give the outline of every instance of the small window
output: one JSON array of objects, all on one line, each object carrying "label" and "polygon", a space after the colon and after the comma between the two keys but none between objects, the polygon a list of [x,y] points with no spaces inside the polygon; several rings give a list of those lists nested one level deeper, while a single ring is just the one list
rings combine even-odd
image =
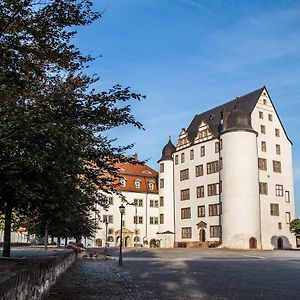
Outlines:
[{"label": "small window", "polygon": [[290,192],[289,191],[285,191],[285,202],[289,203],[290,201]]},{"label": "small window", "polygon": [[190,227],[183,227],[182,230],[182,238],[191,238],[192,236],[192,228]]},{"label": "small window", "polygon": [[267,170],[267,160],[262,158],[258,158],[258,169],[261,170]]},{"label": "small window", "polygon": [[162,196],[160,196],[160,206],[163,207],[164,205],[164,197]]},{"label": "small window", "polygon": [[267,148],[266,150],[266,142],[265,141],[261,141],[261,151],[266,152]]},{"label": "small window", "polygon": [[275,131],[275,135],[276,137],[280,137],[280,133],[279,129],[276,128]]},{"label": "small window", "polygon": [[159,215],[160,222],[158,223],[163,224],[164,224],[164,214],[160,214],[160,217]]},{"label": "small window", "polygon": [[267,183],[263,182],[259,182],[259,193],[263,195],[267,195],[268,193],[268,188]]},{"label": "small window", "polygon": [[279,222],[278,225],[278,229],[281,230],[282,228],[282,223]]},{"label": "small window", "polygon": [[198,186],[196,189],[197,198],[203,198],[204,196],[204,186]]},{"label": "small window", "polygon": [[185,154],[183,153],[181,153],[181,163],[184,163],[185,161]]},{"label": "small window", "polygon": [[215,142],[215,153],[221,152],[220,151],[220,142]]},{"label": "small window", "polygon": [[273,121],[273,117],[272,114],[268,114],[268,120],[272,122]]},{"label": "small window", "polygon": [[195,167],[195,169],[196,177],[203,176],[204,172],[203,174],[203,165],[199,165]]},{"label": "small window", "polygon": [[283,197],[283,185],[276,184],[275,186],[276,196],[280,196]]},{"label": "small window", "polygon": [[126,179],[125,178],[121,178],[120,181],[121,188],[122,187],[126,187]]},{"label": "small window", "polygon": [[219,183],[214,183],[216,184],[209,184],[207,187],[208,196],[218,195],[219,193]]},{"label": "small window", "polygon": [[189,200],[190,198],[190,194],[189,189],[185,189],[180,191],[181,196],[181,200]]},{"label": "small window", "polygon": [[267,105],[267,99],[263,99],[263,104],[266,105]]},{"label": "small window", "polygon": [[289,224],[291,223],[291,216],[290,212],[286,212],[286,223]]},{"label": "small window", "polygon": [[108,201],[109,205],[113,205],[114,201],[113,202],[113,197],[108,197]]},{"label": "small window", "polygon": [[140,189],[141,187],[141,182],[139,180],[135,180],[134,184],[135,182],[135,188]]},{"label": "small window", "polygon": [[180,173],[180,181],[186,180],[189,179],[189,169],[183,169],[185,170],[181,170]]},{"label": "small window", "polygon": [[219,169],[222,170],[223,168],[223,162],[222,157],[220,157],[219,162]]},{"label": "small window", "polygon": [[181,211],[181,219],[187,219],[191,218],[191,208],[189,207],[187,208],[182,208]]},{"label": "small window", "polygon": [[211,238],[215,238],[220,237],[220,226],[218,225],[213,225],[215,226],[210,226],[210,236]]},{"label": "small window", "polygon": [[149,190],[152,190],[150,191],[154,190],[155,185],[154,182],[151,182],[147,185],[149,186]]},{"label": "small window", "polygon": [[205,217],[205,206],[203,205],[199,206],[198,207],[198,217]]},{"label": "small window", "polygon": [[260,127],[261,129],[261,133],[264,134],[266,133],[266,129],[265,125],[261,125]]},{"label": "small window", "polygon": [[164,188],[164,179],[160,179],[160,188]]},{"label": "small window", "polygon": [[270,215],[273,216],[279,216],[279,204],[271,203],[270,206]]},{"label": "small window", "polygon": [[190,151],[190,160],[193,160],[194,158],[194,151],[192,148]]},{"label": "small window", "polygon": [[160,173],[163,173],[164,171],[164,163],[161,163],[160,166]]},{"label": "small window", "polygon": [[178,165],[178,155],[175,155],[175,165]]},{"label": "small window", "polygon": [[273,171],[277,173],[281,173],[281,162],[279,161],[274,161],[273,159]]},{"label": "small window", "polygon": [[259,118],[262,119],[263,119],[263,112],[261,111],[259,111]]},{"label": "small window", "polygon": [[276,154],[279,155],[281,154],[281,148],[279,144],[276,144]]},{"label": "small window", "polygon": [[205,156],[205,146],[201,146],[200,151],[200,156],[203,157]]},{"label": "small window", "polygon": [[210,204],[209,207],[209,216],[219,216],[221,213],[221,208],[220,204]]},{"label": "small window", "polygon": [[219,172],[219,161],[215,161],[207,163],[207,174],[210,174]]},{"label": "small window", "polygon": [[150,217],[150,224],[155,225],[153,224],[158,224],[158,217]]}]

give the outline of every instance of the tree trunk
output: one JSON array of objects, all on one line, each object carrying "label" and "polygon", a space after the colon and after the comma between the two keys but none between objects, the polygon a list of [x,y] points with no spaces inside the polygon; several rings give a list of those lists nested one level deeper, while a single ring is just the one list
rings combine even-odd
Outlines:
[{"label": "tree trunk", "polygon": [[2,256],[5,257],[10,257],[11,243],[11,232],[12,214],[12,208],[10,204],[8,202],[7,205],[5,213],[5,218],[4,237],[4,241],[3,252]]},{"label": "tree trunk", "polygon": [[44,245],[44,250],[47,250],[48,248],[48,227],[46,224],[45,230]]},{"label": "tree trunk", "polygon": [[57,237],[57,248],[60,248],[61,244],[61,237]]},{"label": "tree trunk", "polygon": [[54,245],[54,236],[51,236],[51,245]]},{"label": "tree trunk", "polygon": [[65,246],[67,246],[67,237],[65,237]]}]

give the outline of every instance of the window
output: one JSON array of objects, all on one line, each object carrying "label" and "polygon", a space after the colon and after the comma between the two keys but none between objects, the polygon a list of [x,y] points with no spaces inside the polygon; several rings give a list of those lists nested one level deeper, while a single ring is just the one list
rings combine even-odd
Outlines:
[{"label": "window", "polygon": [[263,99],[263,104],[266,105],[267,105],[267,99]]},{"label": "window", "polygon": [[286,223],[289,224],[291,223],[291,216],[290,212],[286,212]]},{"label": "window", "polygon": [[222,157],[220,157],[219,162],[219,169],[222,170],[223,168],[223,162]]},{"label": "window", "polygon": [[186,208],[182,208],[181,211],[181,219],[186,219],[191,218],[191,211],[190,207]]},{"label": "window", "polygon": [[262,158],[258,158],[258,169],[261,170],[267,170],[267,160]]},{"label": "window", "polygon": [[220,142],[215,142],[215,153],[221,152],[220,151]]},{"label": "window", "polygon": [[139,180],[135,180],[134,184],[135,182],[135,188],[140,189],[141,187],[141,182]]},{"label": "window", "polygon": [[107,241],[109,242],[113,242],[114,241],[114,237],[110,235],[110,236],[107,237]]},{"label": "window", "polygon": [[272,114],[268,114],[268,120],[272,122],[273,121],[273,117]]},{"label": "window", "polygon": [[270,206],[270,215],[273,216],[279,216],[279,204],[277,204],[271,203]]},{"label": "window", "polygon": [[163,173],[164,171],[164,163],[161,163],[160,166],[160,173]]},{"label": "window", "polygon": [[204,196],[204,186],[199,186],[196,188],[197,198],[203,198]]},{"label": "window", "polygon": [[190,160],[193,160],[194,158],[194,151],[192,148],[190,151]]},{"label": "window", "polygon": [[150,191],[154,190],[155,185],[154,182],[149,182],[148,187],[149,185],[149,190],[152,190]]},{"label": "window", "polygon": [[158,207],[158,200],[150,200],[150,207]]},{"label": "window", "polygon": [[221,213],[221,209],[220,204],[210,204],[209,207],[209,216],[219,216]]},{"label": "window", "polygon": [[278,223],[278,229],[281,230],[282,228],[282,223]]},{"label": "window", "polygon": [[178,155],[175,155],[175,165],[179,164],[178,163]]},{"label": "window", "polygon": [[111,223],[109,224],[113,223],[113,215],[103,215],[103,223]]},{"label": "window", "polygon": [[181,200],[186,200],[190,199],[190,196],[189,189],[183,189],[185,190],[181,190]]},{"label": "window", "polygon": [[160,179],[160,188],[164,188],[164,179]]},{"label": "window", "polygon": [[279,144],[276,144],[276,154],[279,155],[281,154],[281,149]]},{"label": "window", "polygon": [[278,137],[280,136],[280,133],[279,129],[276,128],[275,131],[275,136]]},{"label": "window", "polygon": [[263,112],[261,111],[259,111],[259,118],[262,119],[263,119]]},{"label": "window", "polygon": [[288,204],[290,201],[290,195],[289,191],[285,191],[285,200]]},{"label": "window", "polygon": [[143,217],[141,216],[134,216],[134,224],[138,224],[136,223],[140,224],[143,224]]},{"label": "window", "polygon": [[267,183],[263,182],[259,182],[259,193],[263,195],[267,195],[268,193],[268,188]]},{"label": "window", "polygon": [[158,217],[150,217],[150,224],[158,224]]},{"label": "window", "polygon": [[220,237],[220,226],[218,225],[212,225],[214,226],[210,226],[210,237],[213,238]]},{"label": "window", "polygon": [[259,126],[261,127],[261,133],[264,134],[266,133],[266,127],[263,125]]},{"label": "window", "polygon": [[110,235],[114,233],[114,229],[113,228],[109,228],[108,230],[108,234],[110,234]]},{"label": "window", "polygon": [[185,159],[185,154],[183,153],[181,153],[181,163],[184,163]]},{"label": "window", "polygon": [[275,186],[276,196],[283,196],[283,185],[276,184]]},{"label": "window", "polygon": [[140,242],[140,238],[137,236],[134,237],[134,242],[136,243]]},{"label": "window", "polygon": [[218,195],[219,193],[219,183],[214,183],[216,184],[209,184],[207,187],[208,192],[208,196]]},{"label": "window", "polygon": [[198,217],[205,217],[205,207],[203,204],[202,206],[198,206]]},{"label": "window", "polygon": [[137,206],[142,207],[143,205],[143,199],[134,199],[134,206]]},{"label": "window", "polygon": [[121,187],[126,187],[126,179],[122,178],[121,180],[120,178],[120,183]]},{"label": "window", "polygon": [[205,146],[201,146],[200,151],[200,156],[203,157],[205,156]]},{"label": "window", "polygon": [[192,236],[192,231],[191,227],[183,227],[182,230],[182,238],[191,238]]},{"label": "window", "polygon": [[134,232],[135,235],[139,235],[140,233],[140,229],[135,229]]},{"label": "window", "polygon": [[161,207],[164,206],[164,197],[162,196],[160,196],[160,205]]},{"label": "window", "polygon": [[215,161],[207,163],[207,174],[217,173],[219,170],[219,161]]},{"label": "window", "polygon": [[203,176],[203,165],[199,165],[195,167],[195,169],[196,177]]},{"label": "window", "polygon": [[164,214],[160,214],[159,217],[160,220],[160,224],[164,224]]},{"label": "window", "polygon": [[281,162],[279,161],[273,161],[273,171],[279,173],[281,173]]},{"label": "window", "polygon": [[113,205],[113,197],[108,197],[108,203],[109,205]]},{"label": "window", "polygon": [[181,170],[180,173],[180,181],[186,180],[189,179],[189,169],[183,169],[185,170]]},{"label": "window", "polygon": [[261,151],[266,152],[266,142],[265,141],[261,141]]}]

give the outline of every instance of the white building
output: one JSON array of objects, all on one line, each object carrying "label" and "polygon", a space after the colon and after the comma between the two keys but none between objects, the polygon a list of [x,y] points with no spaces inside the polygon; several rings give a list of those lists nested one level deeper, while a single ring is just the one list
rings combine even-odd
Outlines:
[{"label": "white building", "polygon": [[176,147],[169,141],[163,150],[163,155],[159,162],[159,190],[160,200],[164,204],[159,209],[159,213],[163,215],[163,224],[159,224],[159,232],[169,233],[168,240],[168,245],[172,244],[174,238],[174,247],[203,247],[220,245],[229,248],[245,249],[254,248],[263,249],[286,248],[295,247],[295,237],[289,232],[289,224],[295,217],[294,195],[293,182],[291,144],[266,88],[264,87],[255,91],[195,116],[188,128],[181,131]]},{"label": "white building", "polygon": [[[159,246],[160,241],[157,238],[159,218],[159,200],[157,184],[158,172],[145,165],[141,165],[135,164],[133,165],[121,163],[117,165],[123,177],[120,181],[121,185],[119,191],[122,195],[115,193],[107,196],[109,206],[107,210],[103,208],[98,207],[100,212],[99,217],[101,221],[100,224],[101,229],[97,231],[95,238],[93,242],[94,246],[105,246],[106,238],[107,237],[108,246],[118,246],[120,242],[121,214],[118,207],[122,204],[125,206],[125,213],[123,216],[122,233],[124,247],[134,247],[132,246],[142,247]],[[106,233],[107,226],[107,235]]]}]

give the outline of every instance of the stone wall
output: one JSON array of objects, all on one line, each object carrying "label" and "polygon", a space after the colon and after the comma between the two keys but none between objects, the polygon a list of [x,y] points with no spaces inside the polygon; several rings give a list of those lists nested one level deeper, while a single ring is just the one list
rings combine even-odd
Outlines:
[{"label": "stone wall", "polygon": [[46,292],[49,288],[55,281],[59,275],[63,272],[75,261],[76,257],[76,253],[68,253],[59,256],[45,257],[38,261],[30,263],[30,266],[11,277],[6,281],[1,283],[0,290],[0,300],[9,300],[14,299],[18,300],[41,299],[42,294]]}]

